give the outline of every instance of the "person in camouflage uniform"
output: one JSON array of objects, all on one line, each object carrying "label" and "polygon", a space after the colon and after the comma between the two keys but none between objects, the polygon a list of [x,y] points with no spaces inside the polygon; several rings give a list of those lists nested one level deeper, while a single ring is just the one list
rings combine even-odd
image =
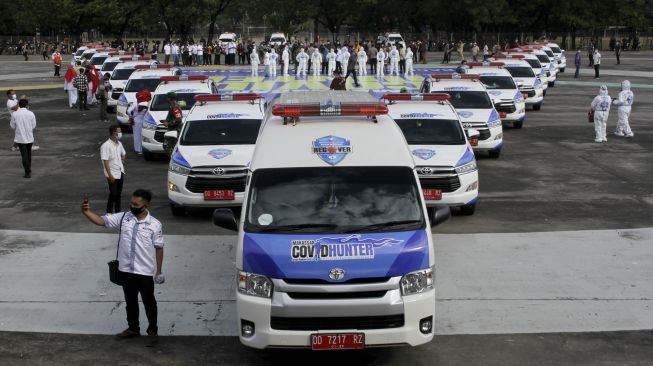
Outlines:
[{"label": "person in camouflage uniform", "polygon": [[[168,92],[167,94],[169,105],[169,111],[164,123],[164,124],[168,129],[168,131],[177,131],[178,136],[182,126],[182,113],[181,106],[178,104],[175,92]],[[177,139],[169,137],[164,137],[164,141],[163,144],[164,150],[169,157],[171,157],[175,146],[177,142]]]}]

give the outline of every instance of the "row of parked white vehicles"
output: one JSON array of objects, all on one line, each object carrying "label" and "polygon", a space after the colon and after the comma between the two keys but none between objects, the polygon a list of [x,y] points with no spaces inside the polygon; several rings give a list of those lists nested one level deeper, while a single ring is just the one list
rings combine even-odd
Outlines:
[{"label": "row of parked white vehicles", "polygon": [[[169,65],[150,66],[146,61],[138,67],[125,58],[114,69],[134,68],[123,89],[125,103],[131,103],[129,84],[156,76],[159,82],[145,85],[153,91],[142,132],[145,155],[163,154],[163,137],[177,139],[168,167],[167,188],[173,214],[180,215],[191,207],[214,207],[214,224],[238,232],[236,256],[236,302],[240,342],[251,347],[305,347],[315,349],[355,349],[375,346],[418,345],[433,340],[435,313],[435,262],[431,227],[447,220],[452,205],[465,214],[473,214],[479,195],[479,178],[476,154],[486,154],[498,159],[503,145],[503,126],[522,128],[527,106],[537,109],[542,105],[544,84],[554,83],[534,52],[519,49],[484,63],[470,63],[467,74],[434,74],[426,78],[419,93],[385,93],[380,97],[357,91],[292,91],[266,99],[255,93],[221,93],[207,76],[185,76]],[[181,131],[167,131],[162,125],[168,112],[167,93],[173,91],[185,104]],[[237,219],[232,208],[243,208]]]}]

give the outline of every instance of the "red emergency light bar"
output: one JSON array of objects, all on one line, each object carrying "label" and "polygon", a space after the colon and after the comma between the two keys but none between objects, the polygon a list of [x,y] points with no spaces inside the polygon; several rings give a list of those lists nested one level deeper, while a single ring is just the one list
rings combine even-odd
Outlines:
[{"label": "red emergency light bar", "polygon": [[450,99],[450,95],[446,93],[439,93],[419,94],[397,93],[388,93],[383,96],[383,99],[391,101],[403,100],[418,101],[442,101]]},{"label": "red emergency light bar", "polygon": [[152,64],[148,65],[137,65],[136,64],[135,69],[139,70],[148,69],[169,69],[174,67],[173,65],[165,64]]},{"label": "red emergency light bar", "polygon": [[540,49],[544,46],[540,45],[520,45],[519,48],[524,49],[532,49],[537,50],[535,49]]},{"label": "red emergency light bar", "polygon": [[494,58],[497,59],[503,59],[510,58],[517,59],[521,59],[525,58],[525,55],[519,55],[511,54],[507,53],[509,54],[495,55]]},{"label": "red emergency light bar", "polygon": [[251,101],[256,100],[261,98],[261,95],[257,93],[238,93],[234,94],[210,94],[198,95],[194,97],[194,100],[198,102],[228,101]]},{"label": "red emergency light bar", "polygon": [[277,104],[272,107],[272,114],[281,117],[321,116],[370,116],[383,115],[388,113],[388,109],[385,103],[343,103],[326,106],[316,103],[310,103],[306,104]]},{"label": "red emergency light bar", "polygon": [[190,81],[207,80],[209,76],[203,75],[198,75],[192,76],[184,75],[181,75],[177,76],[163,76],[159,79],[164,82],[175,81]]},{"label": "red emergency light bar", "polygon": [[505,63],[501,62],[468,62],[464,64],[470,67],[501,67],[505,66]]},{"label": "red emergency light bar", "polygon": [[431,78],[438,80],[452,79],[453,80],[461,79],[474,80],[478,80],[480,79],[480,75],[476,74],[460,74],[455,73],[451,74],[435,74],[431,75]]},{"label": "red emergency light bar", "polygon": [[112,51],[114,52],[109,52],[108,56],[120,56],[133,55],[136,53],[134,52],[115,51]]},{"label": "red emergency light bar", "polygon": [[121,60],[119,61],[150,61],[151,59],[152,58],[144,57],[123,57],[119,59]]}]

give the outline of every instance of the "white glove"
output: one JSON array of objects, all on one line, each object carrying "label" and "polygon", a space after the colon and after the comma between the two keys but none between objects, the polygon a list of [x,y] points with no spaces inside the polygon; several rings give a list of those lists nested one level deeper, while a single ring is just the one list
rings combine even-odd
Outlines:
[{"label": "white glove", "polygon": [[163,284],[165,281],[165,276],[162,274],[155,276],[154,281],[157,284]]}]

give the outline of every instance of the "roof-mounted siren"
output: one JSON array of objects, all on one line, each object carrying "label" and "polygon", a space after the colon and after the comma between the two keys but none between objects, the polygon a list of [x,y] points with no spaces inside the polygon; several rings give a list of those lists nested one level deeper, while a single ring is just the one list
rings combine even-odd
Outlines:
[{"label": "roof-mounted siren", "polygon": [[498,67],[500,68],[505,66],[505,63],[501,62],[469,62],[465,64],[471,68],[476,67]]},{"label": "roof-mounted siren", "polygon": [[422,93],[418,94],[398,93],[388,93],[383,96],[383,99],[390,101],[391,103],[397,101],[446,101],[450,99],[450,95],[446,93]]},{"label": "roof-mounted siren", "polygon": [[173,65],[165,64],[151,64],[147,65],[137,65],[136,64],[135,69],[139,70],[150,69],[170,69],[174,67]]},{"label": "roof-mounted siren", "polygon": [[257,93],[235,93],[231,94],[203,94],[195,96],[194,99],[195,101],[203,104],[209,102],[232,101],[251,101],[252,103],[256,100],[261,99],[261,95]]},{"label": "roof-mounted siren", "polygon": [[452,73],[448,73],[446,74],[432,74],[431,77],[433,80],[437,82],[441,80],[468,80],[479,81],[480,79],[480,75],[474,74],[464,74]]},{"label": "roof-mounted siren", "polygon": [[184,75],[177,75],[175,76],[163,76],[159,79],[163,82],[166,83],[174,81],[204,81],[208,80],[208,76],[206,75],[196,75],[192,76]]},{"label": "roof-mounted siren", "polygon": [[120,61],[126,62],[124,61],[150,61],[151,59],[152,58],[144,57],[135,56],[133,57],[122,57],[121,56]]},{"label": "roof-mounted siren", "polygon": [[284,118],[284,126],[290,119],[295,126],[299,117],[318,116],[361,116],[372,117],[374,123],[378,122],[375,117],[379,115],[383,115],[388,113],[388,109],[385,103],[381,102],[352,102],[334,103],[330,101],[325,103],[317,103],[277,104],[272,107],[272,114]]}]

